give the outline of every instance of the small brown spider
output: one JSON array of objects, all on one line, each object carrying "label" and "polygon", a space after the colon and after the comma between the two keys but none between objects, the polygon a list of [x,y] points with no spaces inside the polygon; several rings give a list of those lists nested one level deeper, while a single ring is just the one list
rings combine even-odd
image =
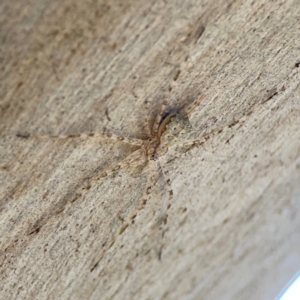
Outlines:
[{"label": "small brown spider", "polygon": [[[121,168],[139,165],[146,160],[146,164],[148,164],[150,170],[159,167],[162,171],[163,177],[168,193],[168,201],[166,206],[166,210],[170,209],[173,195],[171,184],[166,166],[166,161],[165,154],[173,150],[178,146],[192,145],[204,141],[206,138],[198,139],[190,139],[190,136],[193,131],[189,119],[192,112],[200,103],[205,96],[201,96],[199,99],[186,108],[176,112],[166,112],[167,101],[166,97],[161,106],[161,108],[150,131],[150,135],[148,139],[129,138],[117,135],[106,130],[106,127],[103,132],[72,135],[40,136],[37,138],[54,138],[61,139],[78,138],[101,137],[117,140],[128,144],[141,147],[126,158],[126,159],[97,175],[86,180],[80,192],[76,194],[75,200],[77,199],[90,189],[96,182],[112,174]],[[152,177],[148,175],[147,182],[141,203],[136,212],[131,215],[127,221],[125,221],[118,234],[122,234],[138,215],[138,211],[142,210],[145,206],[147,202],[153,186]],[[163,216],[159,222],[159,226],[167,223],[168,213],[164,212]],[[159,260],[161,257],[161,246],[157,249]],[[28,138],[29,135],[16,134],[20,137]],[[164,233],[160,227],[161,239]]]},{"label": "small brown spider", "polygon": [[[179,112],[166,113],[167,99],[164,100],[161,107],[160,112],[157,116],[150,133],[150,137],[145,140],[121,137],[106,131],[102,132],[106,137],[115,139],[133,145],[141,147],[132,154],[128,159],[116,165],[97,176],[93,181],[97,181],[100,179],[108,176],[117,170],[123,167],[133,165],[140,161],[141,156],[146,158],[149,164],[151,164],[148,169],[154,169],[157,165],[162,171],[168,194],[168,202],[166,207],[167,211],[171,206],[171,202],[173,198],[173,192],[171,186],[171,182],[169,178],[169,174],[166,167],[165,154],[178,146],[190,145],[202,142],[206,139],[190,139],[190,136],[193,131],[189,120],[189,116],[192,112],[200,103],[205,96],[201,96],[197,101],[193,103],[185,109]],[[143,196],[141,203],[137,210],[120,229],[119,234],[122,234],[126,229],[135,219],[138,211],[144,208],[148,200],[153,184],[151,181],[152,177],[148,176],[147,184]],[[158,224],[166,224],[168,215],[166,211]],[[161,257],[161,246],[157,249],[159,260]],[[161,228],[161,235],[163,236],[164,232]]]}]

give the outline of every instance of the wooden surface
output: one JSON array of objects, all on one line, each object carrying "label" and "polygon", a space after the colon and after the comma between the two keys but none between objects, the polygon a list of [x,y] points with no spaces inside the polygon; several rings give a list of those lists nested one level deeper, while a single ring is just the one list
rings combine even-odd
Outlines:
[{"label": "wooden surface", "polygon": [[[1,72],[0,105],[0,197],[1,201],[0,234],[0,299],[273,299],[300,268],[300,85],[300,7],[298,1],[120,1],[49,1],[45,0],[17,1],[3,0],[0,5],[1,34],[0,53]],[[75,134],[100,130],[106,127],[121,135],[142,138],[150,134],[144,119],[153,119],[159,110],[163,97],[168,95],[168,110],[186,106],[204,94],[204,99],[189,118],[198,138],[209,133],[216,133],[203,145],[180,150],[175,158],[168,158],[166,166],[169,172],[174,195],[163,240],[157,239],[157,223],[167,191],[164,183],[158,175],[145,208],[139,212],[133,224],[120,234],[123,223],[139,208],[149,169],[124,168],[97,182],[82,197],[77,197],[89,178],[123,160],[135,151],[135,147],[105,138],[57,140],[39,137],[44,135]],[[162,245],[162,256],[159,262],[156,251],[158,245]],[[16,135],[33,136],[26,139]]]}]

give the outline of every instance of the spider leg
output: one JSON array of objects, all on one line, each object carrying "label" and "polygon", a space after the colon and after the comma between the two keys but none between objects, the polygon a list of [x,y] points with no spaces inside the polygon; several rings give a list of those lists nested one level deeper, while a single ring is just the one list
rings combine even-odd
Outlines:
[{"label": "spider leg", "polygon": [[149,117],[151,109],[150,109],[148,100],[147,99],[144,103],[145,107],[145,111],[147,112],[145,118],[144,123],[145,121],[145,127],[147,128],[149,135],[150,136],[152,132],[152,130],[151,121]]},{"label": "spider leg", "polygon": [[101,135],[105,137],[110,138],[115,140],[124,142],[125,143],[137,146],[142,146],[144,143],[144,141],[140,139],[129,137],[124,137],[113,133],[106,130],[106,128],[104,128],[103,132],[98,135],[102,136]]},{"label": "spider leg", "polygon": [[190,116],[194,110],[198,107],[203,100],[205,96],[203,95],[201,95],[197,100],[193,102],[189,105],[187,107],[183,108],[181,113],[183,114],[181,115],[185,115],[189,117],[190,117]]},{"label": "spider leg", "polygon": [[[80,197],[84,195],[92,186],[100,180],[112,174],[118,170],[124,167],[129,167],[136,166],[140,164],[141,156],[144,156],[144,153],[142,149],[138,149],[126,158],[121,162],[108,169],[101,173],[91,177],[87,179],[80,192],[76,194],[76,197],[67,205],[69,206]],[[144,199],[148,200],[148,194],[143,196],[143,200],[138,210],[129,219],[121,228],[117,234],[112,237],[107,245],[105,250],[100,260],[106,255],[109,250],[114,244],[116,241],[118,236],[122,234],[131,223],[134,223],[134,220],[137,215],[138,211],[142,209],[146,205],[146,201]],[[150,178],[147,178],[148,183]]]},{"label": "spider leg", "polygon": [[126,222],[124,222],[118,233],[114,235],[111,241],[107,247],[102,257],[104,257],[106,254],[116,241],[118,237],[119,236],[131,225],[129,224],[134,224],[136,218],[139,212],[140,211],[145,207],[149,198],[151,191],[151,190],[155,183],[153,177],[154,179],[154,175],[150,176],[148,172],[147,171],[148,177],[147,175],[147,180],[146,187],[143,194],[142,200],[138,208],[129,218]]},{"label": "spider leg", "polygon": [[[146,186],[145,187],[143,195],[142,202],[138,210],[142,210],[146,205],[149,199],[150,194],[153,187],[155,184],[154,175],[153,172],[151,176],[148,175],[147,182]],[[154,167],[151,167],[151,171],[153,171]]]},{"label": "spider leg", "polygon": [[142,154],[143,156],[142,150],[139,149],[134,152],[122,161],[120,163],[116,164],[110,168],[106,169],[105,171],[90,177],[85,178],[85,181],[81,188],[81,190],[75,194],[75,196],[70,202],[70,204],[76,201],[77,199],[81,197],[89,190],[100,180],[104,179],[104,178],[109,176],[121,168],[130,167],[133,165],[138,165],[139,159]]},{"label": "spider leg", "polygon": [[104,127],[103,131],[99,132],[92,132],[80,134],[60,135],[50,135],[32,136],[28,134],[25,134],[17,133],[16,136],[22,138],[29,139],[27,138],[42,139],[78,139],[99,138],[107,138],[118,141],[121,141],[125,143],[137,146],[142,146],[144,142],[143,140],[129,137],[124,137],[111,132],[106,130]]},{"label": "spider leg", "polygon": [[[171,206],[172,201],[173,197],[173,191],[171,186],[171,182],[169,176],[169,172],[167,169],[165,161],[163,158],[160,158],[158,164],[162,171],[164,182],[165,182],[168,194],[168,199],[166,207],[166,210],[168,210]],[[166,223],[167,219],[167,215],[165,219],[164,217],[164,223]]]},{"label": "spider leg", "polygon": [[163,158],[162,158],[158,160],[158,165],[162,172],[164,181],[166,186],[168,195],[167,200],[167,202],[163,201],[162,206],[162,214],[159,218],[158,223],[159,228],[158,229],[158,239],[156,252],[157,252],[158,259],[161,260],[162,251],[163,245],[162,241],[166,230],[165,226],[167,223],[168,215],[168,211],[170,208],[172,203],[173,197],[173,191],[171,186],[171,182],[169,177],[169,173],[166,166],[165,162]]},{"label": "spider leg", "polygon": [[[128,227],[132,222],[132,224],[134,223],[139,211],[141,211],[146,205],[149,199],[149,197],[151,193],[152,188],[154,185],[154,174],[152,174],[152,176],[147,175],[147,182],[144,191],[141,203],[140,204],[136,211],[134,212],[121,228],[119,232],[119,235],[123,233]],[[149,174],[149,172],[146,173]]]},{"label": "spider leg", "polygon": [[94,177],[92,179],[97,181],[108,176],[109,176],[118,170],[123,168],[130,167],[134,167],[140,164],[140,157],[143,156],[143,151],[140,149],[134,152],[122,161],[119,163],[115,164],[115,165]]},{"label": "spider leg", "polygon": [[152,133],[156,134],[158,131],[159,126],[162,120],[163,115],[165,111],[165,109],[167,105],[167,100],[168,96],[165,96],[161,106],[160,112],[158,114],[153,125],[153,128]]},{"label": "spider leg", "polygon": [[192,139],[188,140],[184,140],[178,141],[177,147],[192,146],[197,145],[201,145],[205,143],[211,136],[209,135],[205,135],[207,136],[204,136],[200,138]]},{"label": "spider leg", "polygon": [[[182,139],[178,139],[177,142],[177,146],[181,147],[182,146],[186,146],[201,145],[205,143],[208,140],[222,133],[222,132],[225,133],[225,131],[228,135],[228,133],[231,129],[231,127],[227,125],[227,126],[217,128],[210,132],[205,134],[202,136],[196,138]],[[193,131],[189,134],[197,134],[197,131]]]}]

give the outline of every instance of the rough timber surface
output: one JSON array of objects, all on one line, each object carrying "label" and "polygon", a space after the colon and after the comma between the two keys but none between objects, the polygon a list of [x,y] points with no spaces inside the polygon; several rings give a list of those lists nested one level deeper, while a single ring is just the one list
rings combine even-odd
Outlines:
[{"label": "rough timber surface", "polygon": [[[298,1],[211,1],[207,0],[167,1],[116,1],[34,0],[4,1],[0,4],[1,34],[0,139],[0,299],[273,299],[300,268],[300,116],[300,7]],[[81,197],[76,197],[88,178],[124,159],[134,152],[136,148],[108,139],[56,140],[38,137],[43,135],[72,134],[101,130],[104,126],[121,135],[142,138],[149,133],[144,121],[148,116],[152,120],[159,110],[163,97],[169,93],[168,109],[186,106],[204,94],[204,99],[194,111],[190,120],[199,137],[223,127],[222,132],[212,136],[204,145],[181,150],[178,156],[167,161],[174,196],[162,242],[156,239],[156,224],[166,192],[164,184],[160,178],[154,186],[147,204],[128,228],[119,234],[122,224],[138,207],[146,185],[147,169],[139,172],[131,168],[124,168],[96,183]],[[162,243],[162,254],[160,262],[155,251],[158,243]],[[37,138],[19,138],[29,134]]]}]

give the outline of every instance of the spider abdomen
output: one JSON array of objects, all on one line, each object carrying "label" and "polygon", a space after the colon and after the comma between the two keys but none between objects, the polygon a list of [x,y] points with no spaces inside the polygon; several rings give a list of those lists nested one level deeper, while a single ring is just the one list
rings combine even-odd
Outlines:
[{"label": "spider abdomen", "polygon": [[171,114],[173,115],[168,115],[160,124],[158,133],[159,134],[161,144],[166,144],[164,145],[172,146],[176,144],[178,140],[183,140],[188,139],[188,137],[192,130],[192,127],[187,116],[183,116],[179,114]]}]

